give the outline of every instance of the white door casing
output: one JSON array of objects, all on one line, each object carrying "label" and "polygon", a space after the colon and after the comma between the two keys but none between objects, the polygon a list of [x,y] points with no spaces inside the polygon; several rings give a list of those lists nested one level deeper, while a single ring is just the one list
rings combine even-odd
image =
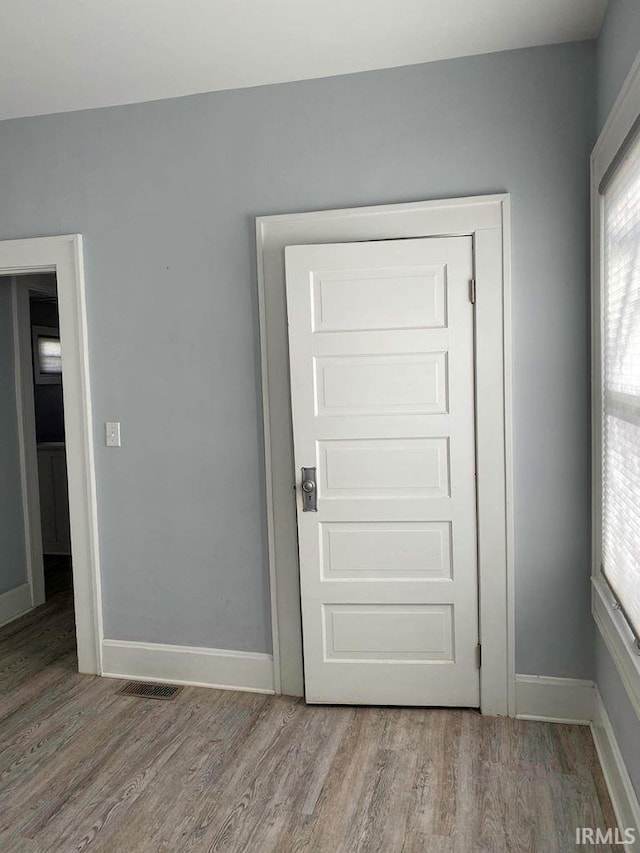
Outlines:
[{"label": "white door casing", "polygon": [[475,333],[479,615],[482,667],[480,671],[480,709],[485,714],[515,714],[514,596],[513,577],[513,477],[511,423],[510,195],[502,194],[262,216],[256,219],[256,238],[265,453],[266,501],[275,691],[303,696],[303,666],[296,509],[293,487],[294,468],[286,313],[285,246],[445,236],[471,236],[474,244],[474,275],[476,282]]},{"label": "white door casing", "polygon": [[[81,234],[0,241],[0,276],[17,276],[55,272],[57,283],[60,332],[62,345],[62,366],[70,516],[75,618],[79,672],[97,674],[101,672],[100,651],[102,627],[96,495],[86,312],[84,285],[84,266]],[[33,508],[28,524],[40,523],[39,500],[37,496],[37,476],[32,463],[30,476],[23,481],[23,485],[34,497],[22,505]],[[35,446],[30,458],[37,464]]]},{"label": "white door casing", "polygon": [[[479,706],[474,407],[473,315],[469,286],[473,273],[472,238],[448,238],[287,247],[286,269],[294,448],[298,487],[297,501],[306,701],[411,705]],[[317,512],[303,512],[301,467],[316,467]]]}]

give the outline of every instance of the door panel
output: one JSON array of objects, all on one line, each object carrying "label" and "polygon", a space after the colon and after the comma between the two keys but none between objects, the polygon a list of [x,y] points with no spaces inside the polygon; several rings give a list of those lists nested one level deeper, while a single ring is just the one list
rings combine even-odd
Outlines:
[{"label": "door panel", "polygon": [[453,645],[451,607],[444,605],[357,604],[325,604],[323,608],[325,622],[326,646],[326,660],[376,661],[453,660]]},{"label": "door panel", "polygon": [[446,353],[430,353],[422,356],[401,355],[367,356],[327,356],[314,359],[317,394],[317,413],[321,415],[337,415],[442,413],[447,411],[446,390]]},{"label": "door panel", "polygon": [[317,271],[313,280],[314,317],[312,330],[317,332],[427,328],[445,327],[445,265],[432,266],[363,269],[350,271]]},{"label": "door panel", "polygon": [[322,579],[327,580],[349,579],[364,581],[374,578],[386,580],[432,578],[451,579],[451,526],[449,522],[397,522],[389,523],[375,522],[355,523],[336,522],[320,524],[321,539]]},{"label": "door panel", "polygon": [[[477,706],[479,702],[476,525],[473,358],[473,307],[469,300],[469,281],[472,275],[472,240],[462,237],[286,248],[287,298],[299,540],[306,698],[310,702]],[[299,469],[316,467],[317,512],[303,512]]]},{"label": "door panel", "polygon": [[344,441],[335,440],[318,442],[319,462],[318,496],[326,501],[337,499],[354,498],[378,499],[394,497],[441,496],[449,494],[449,461],[448,442],[446,438],[406,439],[389,438],[383,440],[351,439]]}]

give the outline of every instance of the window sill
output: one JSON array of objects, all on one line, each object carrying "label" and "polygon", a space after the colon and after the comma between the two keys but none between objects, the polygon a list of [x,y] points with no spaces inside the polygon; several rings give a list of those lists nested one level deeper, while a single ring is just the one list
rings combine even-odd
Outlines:
[{"label": "window sill", "polygon": [[621,612],[614,609],[615,600],[609,588],[601,578],[592,577],[592,612],[596,623],[615,664],[632,705],[640,720],[640,655],[635,650],[634,638]]}]

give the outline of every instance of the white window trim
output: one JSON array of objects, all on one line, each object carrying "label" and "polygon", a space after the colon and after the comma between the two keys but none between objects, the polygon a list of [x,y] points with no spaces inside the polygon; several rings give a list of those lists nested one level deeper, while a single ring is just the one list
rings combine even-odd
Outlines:
[{"label": "white window trim", "polygon": [[472,235],[475,249],[477,365],[478,519],[481,664],[481,709],[484,714],[515,715],[515,693],[511,401],[510,195],[496,195],[371,207],[257,217],[256,232],[265,452],[267,515],[275,692],[303,696],[302,643],[290,397],[284,267],[284,246],[300,244],[346,242],[414,237]]},{"label": "white window trim", "polygon": [[614,609],[615,599],[601,572],[601,542],[602,482],[601,459],[602,438],[601,419],[602,402],[601,385],[601,339],[600,330],[601,296],[603,260],[601,250],[603,236],[602,199],[598,190],[601,181],[630,131],[640,112],[640,54],[631,69],[593,150],[591,157],[591,243],[592,399],[592,612],[597,625],[615,663],[636,712],[640,718],[640,655],[635,651],[633,635],[624,617],[619,610]]}]

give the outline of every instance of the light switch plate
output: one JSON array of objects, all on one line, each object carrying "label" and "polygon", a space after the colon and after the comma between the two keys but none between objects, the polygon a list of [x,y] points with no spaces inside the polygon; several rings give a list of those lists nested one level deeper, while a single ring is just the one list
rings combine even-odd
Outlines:
[{"label": "light switch plate", "polygon": [[121,441],[120,422],[106,422],[105,426],[106,436],[106,445],[109,447],[121,447]]}]

